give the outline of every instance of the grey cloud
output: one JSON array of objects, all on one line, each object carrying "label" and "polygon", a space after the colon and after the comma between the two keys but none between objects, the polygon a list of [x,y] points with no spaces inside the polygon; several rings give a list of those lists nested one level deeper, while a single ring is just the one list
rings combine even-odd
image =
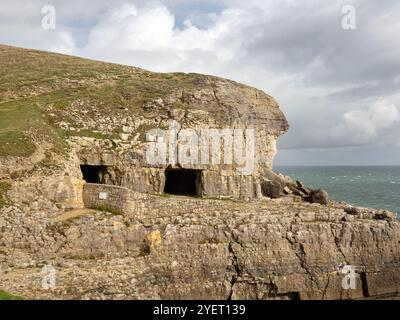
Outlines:
[{"label": "grey cloud", "polygon": [[[400,30],[394,30],[389,39],[383,39],[382,32],[389,33],[391,26],[400,14],[400,3],[392,1],[385,1],[373,4],[365,1],[356,1],[356,6],[358,22],[356,30],[346,31],[341,28],[341,5],[339,1],[326,5],[324,1],[319,5],[314,2],[306,1],[304,5],[301,1],[295,6],[288,6],[285,14],[276,16],[271,19],[258,19],[256,23],[243,32],[249,35],[254,34],[258,36],[254,37],[249,36],[245,48],[250,55],[258,57],[252,61],[260,61],[272,68],[286,72],[300,72],[303,76],[303,80],[309,85],[313,85],[322,81],[326,83],[337,84],[387,80],[394,77],[400,68],[400,44],[397,40]],[[309,68],[312,63],[320,63],[319,67]],[[384,19],[389,13],[393,18]]]},{"label": "grey cloud", "polygon": [[379,97],[383,95],[390,95],[399,92],[399,88],[400,84],[395,82],[393,78],[391,81],[384,81],[371,84],[363,85],[356,86],[338,91],[330,94],[326,96],[327,99],[333,101],[337,102],[353,100],[359,100],[376,97]]}]

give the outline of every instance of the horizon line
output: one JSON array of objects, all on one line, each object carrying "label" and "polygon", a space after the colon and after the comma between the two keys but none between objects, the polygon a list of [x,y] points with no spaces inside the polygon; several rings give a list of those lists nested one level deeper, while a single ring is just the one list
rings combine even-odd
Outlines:
[{"label": "horizon line", "polygon": [[314,165],[301,165],[285,164],[282,164],[278,165],[273,165],[273,169],[275,167],[400,167],[400,164],[387,165],[373,164],[369,164],[365,165],[363,164],[357,165],[351,164],[347,164],[341,165],[343,164],[335,165],[326,165],[322,164]]}]

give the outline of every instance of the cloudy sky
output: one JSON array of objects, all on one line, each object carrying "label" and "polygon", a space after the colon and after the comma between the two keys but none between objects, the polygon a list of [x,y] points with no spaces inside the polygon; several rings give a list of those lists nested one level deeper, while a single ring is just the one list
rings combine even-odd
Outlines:
[{"label": "cloudy sky", "polygon": [[[400,0],[365,1],[357,0],[342,1],[328,0],[213,0],[175,0],[157,1],[123,0],[108,1],[104,0],[43,0],[0,0],[0,43],[59,52],[91,58],[137,66],[154,71],[168,72],[173,71],[196,72],[217,75],[257,87],[276,97],[292,128],[279,141],[275,165],[394,165],[400,162]],[[42,21],[46,14],[46,5],[52,5],[56,10],[56,29],[44,29]]]}]

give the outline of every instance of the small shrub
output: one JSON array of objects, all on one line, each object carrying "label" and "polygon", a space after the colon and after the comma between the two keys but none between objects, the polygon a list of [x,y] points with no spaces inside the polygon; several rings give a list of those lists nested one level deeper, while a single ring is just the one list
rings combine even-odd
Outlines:
[{"label": "small shrub", "polygon": [[140,248],[139,257],[144,257],[150,255],[150,247],[146,244],[142,244],[142,246]]}]

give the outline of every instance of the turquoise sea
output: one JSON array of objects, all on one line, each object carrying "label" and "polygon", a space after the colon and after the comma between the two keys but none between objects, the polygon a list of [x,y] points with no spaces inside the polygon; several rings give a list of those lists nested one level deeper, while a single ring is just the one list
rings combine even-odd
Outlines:
[{"label": "turquoise sea", "polygon": [[300,180],[307,186],[311,188],[322,188],[328,191],[331,199],[340,201],[344,201],[355,206],[361,206],[381,209],[385,209],[400,213],[400,166],[361,166],[357,167],[351,166],[325,167],[298,167],[276,166],[273,171],[291,176],[293,179]]}]

